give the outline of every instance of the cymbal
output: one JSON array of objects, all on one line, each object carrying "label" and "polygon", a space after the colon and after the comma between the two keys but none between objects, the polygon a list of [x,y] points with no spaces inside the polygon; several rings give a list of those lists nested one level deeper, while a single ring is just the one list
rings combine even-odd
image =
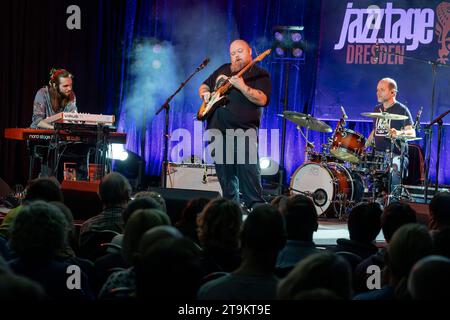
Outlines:
[{"label": "cymbal", "polygon": [[382,119],[387,120],[404,120],[408,118],[407,116],[403,115],[395,114],[384,112],[368,112],[364,113],[361,113],[361,115],[366,117]]},{"label": "cymbal", "polygon": [[332,128],[322,121],[315,118],[310,115],[307,115],[302,113],[290,111],[284,111],[282,115],[279,116],[282,116],[288,120],[300,126],[302,126],[310,129],[315,131],[324,132],[332,132]]},{"label": "cymbal", "polygon": [[399,135],[395,138],[406,141],[413,141],[422,140],[422,138],[420,137],[415,137],[404,135]]}]

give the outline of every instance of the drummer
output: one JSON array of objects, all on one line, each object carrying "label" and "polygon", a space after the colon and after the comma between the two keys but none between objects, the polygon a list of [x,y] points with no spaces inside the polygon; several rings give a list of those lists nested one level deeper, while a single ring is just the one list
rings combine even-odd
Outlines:
[{"label": "drummer", "polygon": [[377,98],[379,103],[375,108],[375,113],[386,112],[392,114],[402,115],[406,117],[404,120],[383,119],[379,118],[374,119],[374,128],[366,142],[366,147],[373,145],[376,151],[383,152],[389,152],[391,148],[391,140],[395,139],[394,147],[392,151],[394,155],[393,166],[394,171],[392,177],[391,188],[396,185],[400,184],[400,172],[398,169],[401,163],[399,155],[401,154],[400,146],[403,150],[405,156],[403,162],[404,173],[403,177],[406,177],[408,165],[407,144],[401,137],[415,137],[416,133],[413,127],[413,121],[409,109],[404,105],[396,100],[398,89],[396,81],[390,78],[383,78],[378,82],[377,89]]}]

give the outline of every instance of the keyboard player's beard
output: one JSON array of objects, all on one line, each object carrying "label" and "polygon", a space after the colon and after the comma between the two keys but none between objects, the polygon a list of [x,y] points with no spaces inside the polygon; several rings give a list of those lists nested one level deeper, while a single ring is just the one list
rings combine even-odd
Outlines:
[{"label": "keyboard player's beard", "polygon": [[66,105],[70,102],[71,98],[71,96],[67,96],[63,94],[57,89],[53,87],[50,87],[49,90],[50,97],[52,108],[55,113],[63,111]]}]

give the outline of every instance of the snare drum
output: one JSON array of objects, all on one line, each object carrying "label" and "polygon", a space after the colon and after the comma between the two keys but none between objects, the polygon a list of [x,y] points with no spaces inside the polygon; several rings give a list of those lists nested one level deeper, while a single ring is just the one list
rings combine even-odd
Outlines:
[{"label": "snare drum", "polygon": [[349,129],[342,128],[335,133],[333,137],[330,153],[339,159],[353,163],[359,163],[363,155],[366,141],[366,138],[361,134]]},{"label": "snare drum", "polygon": [[333,155],[315,152],[309,152],[308,155],[308,161],[311,162],[318,163],[335,162],[339,163],[343,162],[341,160],[334,157]]},{"label": "snare drum", "polygon": [[365,153],[363,157],[358,165],[356,170],[361,172],[368,173],[377,173],[381,174],[387,172],[389,167],[389,158],[387,153],[377,151],[373,153]]},{"label": "snare drum", "polygon": [[305,193],[311,196],[315,205],[316,209],[318,215],[332,216],[337,214],[336,209],[339,206],[348,205],[350,201],[356,203],[361,201],[364,195],[364,181],[360,175],[337,163],[306,163],[298,168],[294,173],[291,179],[291,187],[294,193]]}]

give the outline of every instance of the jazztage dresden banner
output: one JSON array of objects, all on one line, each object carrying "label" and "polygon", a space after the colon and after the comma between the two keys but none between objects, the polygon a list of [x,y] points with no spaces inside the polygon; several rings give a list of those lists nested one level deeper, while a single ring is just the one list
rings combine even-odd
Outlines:
[{"label": "jazztage dresden banner", "polygon": [[[321,22],[321,36],[316,103],[316,111],[325,119],[334,119],[339,117],[340,105],[344,105],[349,111],[351,117],[358,119],[360,112],[372,110],[376,103],[375,91],[377,81],[384,77],[392,77],[397,81],[399,88],[398,100],[407,104],[413,114],[422,106],[424,107],[424,121],[431,116],[432,68],[430,63],[418,61],[418,59],[445,64],[449,64],[450,42],[450,2],[429,0],[415,1],[354,1],[328,0],[323,2]],[[438,67],[436,81],[436,105],[434,113],[449,106],[450,102],[448,90],[450,78],[450,69]]]}]

